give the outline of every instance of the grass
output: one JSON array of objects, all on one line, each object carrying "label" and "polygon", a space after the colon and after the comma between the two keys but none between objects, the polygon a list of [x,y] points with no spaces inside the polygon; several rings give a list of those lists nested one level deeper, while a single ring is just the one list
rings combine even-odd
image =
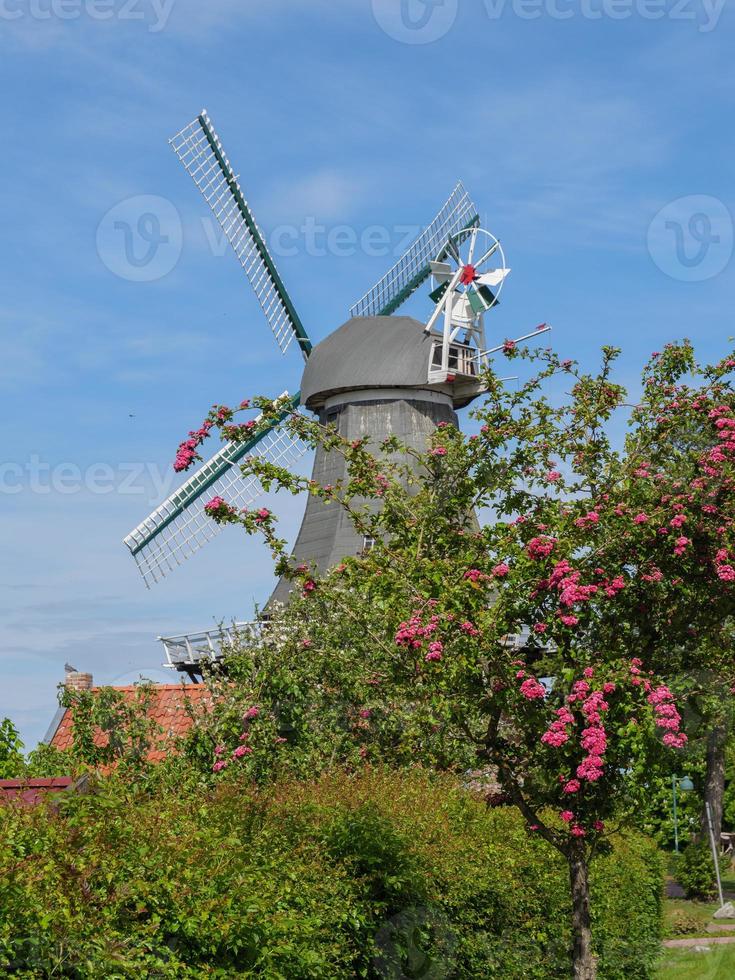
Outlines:
[{"label": "grass", "polygon": [[[663,950],[656,974],[658,980],[730,980],[735,977],[735,945],[710,944],[715,934],[707,932],[707,926],[719,922],[712,917],[720,903],[703,902],[681,899],[667,899],[664,906],[664,938],[700,938],[703,946],[710,946],[710,952],[695,952],[690,948],[667,948]],[[724,930],[719,935],[735,937],[735,932]]]},{"label": "grass", "polygon": [[[689,949],[665,949],[658,967],[657,980],[731,980],[735,975],[735,944],[731,945],[712,945],[709,952],[696,953]],[[707,944],[703,939],[703,945]]]}]

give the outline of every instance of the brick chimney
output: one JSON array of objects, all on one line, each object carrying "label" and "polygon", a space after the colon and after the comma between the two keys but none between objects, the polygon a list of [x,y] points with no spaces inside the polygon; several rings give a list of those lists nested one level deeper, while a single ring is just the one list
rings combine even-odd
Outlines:
[{"label": "brick chimney", "polygon": [[65,674],[65,687],[70,690],[90,690],[93,686],[93,675],[89,673],[77,671],[67,671]]}]

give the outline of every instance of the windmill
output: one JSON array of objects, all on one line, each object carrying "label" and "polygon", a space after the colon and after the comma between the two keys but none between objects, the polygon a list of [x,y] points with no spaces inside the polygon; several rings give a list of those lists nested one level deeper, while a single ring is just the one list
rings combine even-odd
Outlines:
[{"label": "windmill", "polygon": [[[457,423],[456,411],[482,392],[479,376],[490,352],[485,345],[484,315],[494,307],[508,271],[499,241],[479,227],[479,214],[460,182],[431,223],[422,231],[392,268],[350,310],[350,319],[313,348],[208,115],[205,111],[171,140],[173,150],[197,186],[222,229],[254,291],[281,352],[285,354],[294,342],[306,362],[299,394],[283,393],[284,415],[302,404],[349,439],[367,436],[376,444],[390,434],[398,434],[406,443],[423,453],[427,438],[440,421]],[[221,529],[204,511],[204,506],[215,495],[238,507],[248,507],[262,490],[256,478],[243,478],[237,463],[246,456],[259,455],[283,466],[292,466],[307,450],[278,421],[246,443],[226,444],[124,539],[148,587],[196,552]],[[325,569],[347,555],[360,553],[367,545],[336,509],[310,496],[294,549],[294,558]],[[431,276],[435,309],[428,323],[395,314],[398,308]],[[338,459],[317,449],[313,474],[315,482],[335,484],[340,477]],[[291,583],[280,581],[271,600],[286,600]]]}]

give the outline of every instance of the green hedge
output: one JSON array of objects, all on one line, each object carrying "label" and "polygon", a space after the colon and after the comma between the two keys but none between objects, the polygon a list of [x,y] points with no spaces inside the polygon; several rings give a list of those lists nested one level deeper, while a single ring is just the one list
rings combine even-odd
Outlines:
[{"label": "green hedge", "polygon": [[[144,794],[110,778],[91,795],[68,800],[58,809],[0,807],[0,974],[22,977],[128,978],[209,977],[329,978],[421,976],[425,978],[560,978],[568,973],[568,908],[565,867],[544,842],[530,837],[513,809],[488,810],[448,781],[417,772],[401,775],[370,771],[355,777],[333,776],[311,784],[284,784],[259,791],[247,786],[223,786],[213,795],[198,795],[189,787]],[[632,835],[593,866],[593,912],[601,980],[650,977],[660,935],[662,870],[653,845]]]}]

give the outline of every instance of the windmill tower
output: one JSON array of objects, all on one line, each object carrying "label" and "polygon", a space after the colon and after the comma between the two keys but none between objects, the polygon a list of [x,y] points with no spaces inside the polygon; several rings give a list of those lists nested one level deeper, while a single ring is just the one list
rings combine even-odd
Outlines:
[{"label": "windmill tower", "polygon": [[[171,140],[171,145],[218,221],[254,291],[282,354],[295,342],[305,361],[301,391],[286,400],[289,411],[302,403],[350,439],[368,435],[375,445],[392,433],[421,452],[438,422],[457,422],[455,411],[482,393],[478,378],[492,350],[485,348],[484,316],[494,305],[508,271],[499,241],[479,227],[478,212],[460,183],[440,211],[385,276],[352,307],[347,321],[314,348],[289,295],[206,111]],[[238,507],[249,507],[262,490],[256,478],[243,479],[237,463],[246,456],[259,455],[283,466],[292,466],[307,450],[277,422],[247,442],[225,445],[124,539],[149,587],[200,548],[221,529],[204,511],[205,504],[215,495]],[[367,545],[333,508],[310,497],[294,550],[295,558],[324,569],[348,555],[360,553]],[[427,324],[394,313],[430,277],[435,309]],[[322,484],[337,482],[340,462],[319,450],[314,461],[314,479]],[[290,583],[279,582],[272,599],[286,600]]]}]

